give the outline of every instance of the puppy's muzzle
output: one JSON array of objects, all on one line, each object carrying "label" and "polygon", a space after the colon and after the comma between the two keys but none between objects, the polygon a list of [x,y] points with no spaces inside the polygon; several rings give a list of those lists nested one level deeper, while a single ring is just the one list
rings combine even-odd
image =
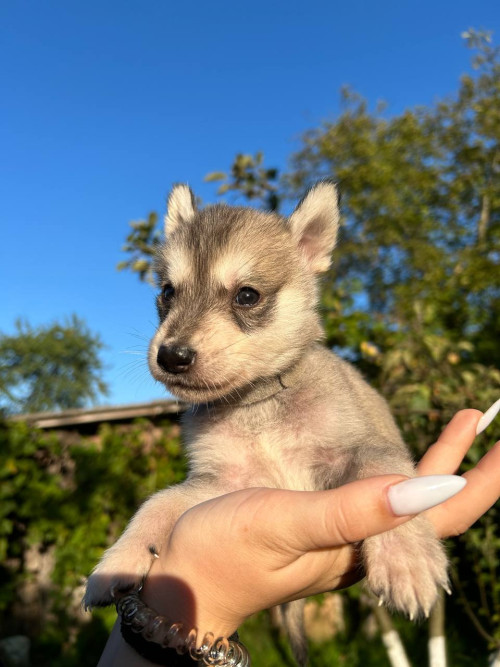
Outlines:
[{"label": "puppy's muzzle", "polygon": [[168,346],[162,344],[159,348],[157,356],[157,363],[162,369],[170,373],[178,374],[187,372],[192,365],[193,365],[196,358],[196,352],[187,346],[172,345]]}]

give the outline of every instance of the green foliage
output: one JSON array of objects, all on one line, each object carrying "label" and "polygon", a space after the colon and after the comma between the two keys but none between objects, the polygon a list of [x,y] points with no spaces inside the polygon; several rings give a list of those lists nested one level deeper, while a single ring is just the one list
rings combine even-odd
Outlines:
[{"label": "green foliage", "polygon": [[130,223],[132,230],[127,237],[126,242],[122,249],[124,252],[129,253],[129,259],[121,262],[117,265],[118,270],[128,269],[138,274],[140,279],[151,284],[155,283],[153,274],[152,263],[156,247],[160,241],[161,233],[159,229],[157,229],[158,217],[155,212],[151,212],[146,220],[136,221]]},{"label": "green foliage", "polygon": [[[181,452],[177,426],[166,423],[161,430],[145,420],[127,428],[103,426],[98,438],[84,438],[55,433],[43,433],[20,422],[0,423],[0,627],[5,634],[27,633],[34,638],[34,664],[55,667],[66,665],[95,664],[115,617],[113,610],[98,611],[90,626],[82,623],[79,610],[84,576],[88,574],[108,545],[115,541],[141,502],[157,489],[182,481],[185,475],[185,462]],[[30,587],[40,574],[40,568],[32,563],[43,560],[44,556],[50,563],[50,579],[40,581],[35,595]],[[88,651],[97,659],[88,658]],[[25,603],[19,607],[19,598]]]},{"label": "green foliage", "polygon": [[16,332],[12,335],[0,334],[0,408],[8,412],[36,412],[48,410],[83,407],[88,401],[95,401],[100,394],[106,393],[107,389],[101,378],[102,363],[98,355],[103,346],[99,336],[92,334],[82,320],[74,315],[64,324],[57,323],[33,328],[28,322],[16,321]]},{"label": "green foliage", "polygon": [[278,170],[274,168],[267,168],[263,167],[264,154],[259,151],[254,156],[246,154],[237,154],[231,166],[230,173],[220,172],[212,172],[205,177],[205,181],[210,182],[223,181],[216,192],[220,195],[232,192],[253,203],[258,203],[267,210],[277,211],[280,203],[280,197],[277,191],[277,184]]}]

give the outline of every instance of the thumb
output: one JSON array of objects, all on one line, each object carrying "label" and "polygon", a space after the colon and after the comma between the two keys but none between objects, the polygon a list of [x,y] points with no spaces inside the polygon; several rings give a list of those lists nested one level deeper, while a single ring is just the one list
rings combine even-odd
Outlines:
[{"label": "thumb", "polygon": [[282,502],[286,503],[286,511],[275,506],[276,511],[268,513],[268,527],[271,516],[277,520],[276,531],[290,547],[302,552],[325,548],[330,548],[360,541],[372,535],[387,531],[409,520],[416,514],[445,501],[460,491],[467,484],[464,478],[451,475],[437,475],[417,477],[409,479],[399,475],[383,475],[356,481],[332,490],[316,492],[285,492]]}]

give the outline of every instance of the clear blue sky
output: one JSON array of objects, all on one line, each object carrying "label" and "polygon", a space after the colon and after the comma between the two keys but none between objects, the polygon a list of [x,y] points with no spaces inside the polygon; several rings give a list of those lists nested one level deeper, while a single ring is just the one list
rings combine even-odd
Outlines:
[{"label": "clear blue sky", "polygon": [[227,169],[235,153],[264,150],[267,164],[284,168],[301,132],[338,112],[339,88],[347,83],[373,103],[382,98],[389,103],[388,114],[419,104],[428,104],[456,90],[460,74],[469,69],[469,54],[459,35],[470,26],[493,30],[496,43],[500,40],[500,3],[496,0],[392,0],[336,2],[332,0],[227,2],[149,0],[66,1],[5,0],[0,6],[0,130],[2,158],[0,164],[0,331],[12,332],[15,319],[22,316],[36,326],[77,313],[108,345],[103,357],[111,392],[105,403],[137,402],[165,396],[164,390],[149,379],[145,361],[146,344],[156,325],[153,290],[128,274],[115,271],[130,220],[143,218],[151,209],[163,213],[165,197],[172,183],[186,180],[205,201],[215,200],[215,187],[202,182],[206,172]]}]

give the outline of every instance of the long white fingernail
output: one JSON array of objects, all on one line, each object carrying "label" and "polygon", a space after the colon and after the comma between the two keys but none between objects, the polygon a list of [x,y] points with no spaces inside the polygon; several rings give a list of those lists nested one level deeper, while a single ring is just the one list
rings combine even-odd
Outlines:
[{"label": "long white fingernail", "polygon": [[480,434],[481,432],[485,430],[494,419],[497,415],[500,410],[500,398],[483,414],[479,421],[477,425],[476,431],[476,435]]},{"label": "long white fingernail", "polygon": [[454,475],[430,475],[412,478],[391,486],[388,492],[389,503],[394,514],[400,516],[416,514],[432,507],[450,498],[463,489],[467,481],[462,477]]}]

